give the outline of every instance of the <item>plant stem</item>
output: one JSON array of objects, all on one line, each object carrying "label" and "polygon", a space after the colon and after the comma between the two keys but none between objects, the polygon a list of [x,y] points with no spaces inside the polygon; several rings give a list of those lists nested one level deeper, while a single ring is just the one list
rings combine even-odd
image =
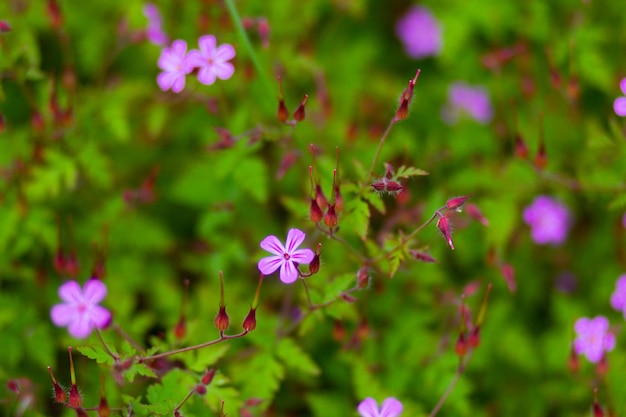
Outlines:
[{"label": "plant stem", "polygon": [[238,334],[232,335],[225,335],[221,334],[219,339],[214,340],[200,344],[179,349],[154,355],[143,357],[137,357],[138,362],[143,362],[147,361],[161,358],[185,352],[199,349],[213,345],[221,342],[225,340],[234,339],[239,338],[245,336],[248,332],[244,331]]},{"label": "plant stem", "polygon": [[[379,143],[377,148],[367,177],[366,184],[370,182],[379,159],[382,148],[392,128],[395,123],[393,117],[389,123],[386,129],[380,138]],[[365,189],[367,187],[362,187]]]}]

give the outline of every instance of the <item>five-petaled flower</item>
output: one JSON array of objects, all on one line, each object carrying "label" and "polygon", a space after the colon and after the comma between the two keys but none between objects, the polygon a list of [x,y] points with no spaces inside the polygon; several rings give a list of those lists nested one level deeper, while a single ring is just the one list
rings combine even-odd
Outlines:
[{"label": "five-petaled flower", "polygon": [[403,404],[395,398],[391,397],[385,399],[382,404],[380,410],[376,401],[373,398],[369,397],[363,400],[358,406],[357,410],[362,417],[397,417],[403,412]]},{"label": "five-petaled flower", "polygon": [[611,305],[614,309],[623,313],[625,320],[626,318],[626,274],[622,274],[618,279],[616,283],[616,290],[612,293],[610,301]]},{"label": "five-petaled flower", "polygon": [[396,23],[396,34],[402,42],[407,55],[413,58],[418,59],[438,54],[442,46],[442,38],[441,29],[438,22],[428,8],[421,6],[414,6]]},{"label": "five-petaled flower", "polygon": [[523,219],[531,228],[531,235],[533,240],[539,244],[553,244],[557,245],[563,243],[567,237],[571,221],[571,217],[569,211],[566,206],[549,196],[541,195],[536,198],[533,203],[526,207],[523,212]]},{"label": "five-petaled flower", "polygon": [[626,78],[625,78],[621,80],[620,85],[621,90],[624,95],[615,99],[614,104],[614,110],[617,115],[622,117],[626,117]]},{"label": "five-petaled flower", "polygon": [[157,75],[157,82],[160,88],[164,91],[171,89],[175,93],[182,91],[185,85],[185,76],[191,72],[194,67],[189,63],[187,52],[187,43],[182,40],[175,40],[170,48],[164,48],[158,60],[158,67],[164,71]]},{"label": "five-petaled flower", "polygon": [[445,122],[449,124],[453,124],[457,122],[462,115],[468,115],[473,119],[482,124],[490,122],[493,116],[493,111],[487,90],[481,87],[473,87],[462,82],[455,82],[449,87],[448,94],[448,101],[442,110],[442,117]]},{"label": "five-petaled flower", "polygon": [[59,287],[58,294],[64,303],[53,306],[50,313],[52,321],[56,326],[67,326],[70,334],[77,338],[84,338],[90,335],[94,328],[104,328],[110,323],[111,317],[111,313],[99,304],[105,297],[107,293],[107,289],[104,283],[97,279],[90,279],[85,284],[83,290],[76,281],[70,281],[66,282]]},{"label": "five-petaled flower", "polygon": [[234,66],[229,62],[235,55],[235,50],[233,46],[229,44],[224,44],[217,46],[216,39],[213,35],[207,35],[199,38],[199,46],[200,50],[191,50],[188,55],[189,63],[194,67],[199,68],[198,75],[198,79],[202,84],[210,85],[214,83],[217,78],[224,80],[228,79],[234,74]]},{"label": "five-petaled flower", "polygon": [[284,246],[276,236],[270,235],[263,239],[260,244],[261,248],[273,254],[273,256],[262,258],[258,263],[258,268],[263,275],[270,275],[280,268],[280,277],[281,281],[288,284],[296,281],[300,274],[296,264],[308,264],[314,259],[314,252],[310,249],[296,249],[301,245],[305,238],[305,233],[298,229],[289,229],[286,242]]},{"label": "five-petaled flower", "polygon": [[598,316],[592,319],[583,317],[577,320],[574,327],[577,336],[573,343],[574,351],[579,355],[585,355],[590,362],[597,363],[603,358],[605,352],[611,351],[615,345],[615,336],[609,329],[609,322],[607,318],[603,316]]}]

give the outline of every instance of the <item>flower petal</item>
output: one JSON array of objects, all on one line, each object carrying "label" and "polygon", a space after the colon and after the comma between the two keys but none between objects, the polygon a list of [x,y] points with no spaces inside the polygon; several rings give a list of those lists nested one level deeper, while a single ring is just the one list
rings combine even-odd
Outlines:
[{"label": "flower petal", "polygon": [[172,87],[172,92],[176,93],[180,93],[184,88],[185,84],[185,77],[181,75],[176,74]]},{"label": "flower petal", "polygon": [[280,279],[283,283],[290,284],[294,282],[298,279],[299,275],[298,270],[292,261],[286,261],[281,264],[280,270]]},{"label": "flower petal", "polygon": [[184,58],[186,54],[187,49],[187,45],[186,41],[182,40],[175,40],[172,44],[171,49],[173,53],[177,56],[181,58]]},{"label": "flower petal", "polygon": [[89,311],[89,318],[94,326],[98,328],[104,328],[108,326],[111,320],[111,315],[110,311],[105,308],[97,305],[91,307]]},{"label": "flower petal", "polygon": [[286,261],[282,256],[272,256],[266,257],[261,259],[258,263],[258,268],[263,275],[269,275],[273,273]]},{"label": "flower petal", "polygon": [[378,417],[379,415],[378,410],[378,406],[375,400],[371,397],[367,397],[359,404],[357,410],[359,414],[363,417]]},{"label": "flower petal", "polygon": [[289,230],[285,246],[286,252],[291,255],[294,250],[301,245],[304,240],[306,236],[305,233],[298,229],[293,228]]},{"label": "flower petal", "polygon": [[52,322],[58,327],[67,326],[74,318],[77,312],[75,308],[66,304],[57,304],[51,308],[50,314]]},{"label": "flower petal", "polygon": [[282,257],[286,251],[282,244],[276,236],[270,235],[261,241],[260,246],[263,249],[278,256]]},{"label": "flower petal", "polygon": [[213,56],[215,52],[216,46],[216,38],[212,35],[207,35],[200,37],[198,43],[201,51],[206,57]]},{"label": "flower petal", "polygon": [[66,303],[75,303],[83,301],[83,294],[79,284],[75,281],[68,281],[60,286],[58,290],[59,297]]},{"label": "flower petal", "polygon": [[157,83],[159,87],[162,91],[166,91],[170,89],[172,86],[177,76],[178,75],[168,72],[163,72],[158,74],[157,79]]},{"label": "flower petal", "polygon": [[229,79],[233,74],[234,72],[234,66],[227,62],[223,62],[225,63],[215,64],[214,67],[214,72],[216,76],[220,79],[225,80]]},{"label": "flower petal", "polygon": [[626,95],[626,78],[623,78],[620,83],[620,88],[623,94]]},{"label": "flower petal", "polygon": [[380,415],[384,417],[396,417],[400,415],[403,411],[403,407],[402,403],[395,398],[391,397],[385,399],[381,406]]},{"label": "flower petal", "polygon": [[105,297],[107,293],[107,287],[103,282],[98,279],[90,279],[85,283],[83,292],[84,296],[84,301],[89,304],[97,304],[102,301]]},{"label": "flower petal", "polygon": [[290,260],[296,262],[300,264],[307,264],[311,262],[313,260],[314,256],[314,252],[310,249],[301,249],[294,251],[290,256]]},{"label": "flower petal", "polygon": [[234,48],[232,45],[228,44],[221,44],[217,49],[215,53],[215,57],[217,61],[226,61],[230,60],[235,57],[236,53]]},{"label": "flower petal", "polygon": [[214,66],[204,66],[199,69],[198,73],[198,77],[197,77],[200,82],[206,85],[211,85],[215,82],[216,78],[216,75]]},{"label": "flower petal", "polygon": [[74,318],[69,324],[68,328],[68,332],[74,337],[80,339],[85,338],[91,334],[92,328],[92,324],[86,314],[77,314]]},{"label": "flower petal", "polygon": [[626,117],[626,97],[618,97],[614,102],[614,110],[617,115],[621,117]]}]

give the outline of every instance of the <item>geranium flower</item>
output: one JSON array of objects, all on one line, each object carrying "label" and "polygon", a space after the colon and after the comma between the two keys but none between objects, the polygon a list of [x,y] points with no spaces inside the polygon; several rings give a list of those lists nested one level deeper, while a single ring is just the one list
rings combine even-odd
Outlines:
[{"label": "geranium flower", "polygon": [[164,48],[162,51],[158,61],[158,67],[163,70],[157,77],[157,82],[160,88],[164,91],[171,89],[175,93],[182,91],[185,85],[185,76],[193,70],[193,66],[189,62],[187,52],[187,43],[182,40],[175,40],[172,44],[171,48]]},{"label": "geranium flower", "polygon": [[615,335],[609,331],[609,322],[607,318],[603,316],[598,316],[592,319],[586,318],[581,318],[577,320],[574,327],[576,332],[577,337],[574,341],[574,351],[579,355],[585,355],[590,362],[597,363],[601,360],[605,352],[611,351],[615,345]]},{"label": "geranium flower", "polygon": [[198,75],[198,79],[202,84],[210,85],[214,83],[217,78],[224,80],[228,79],[234,74],[234,66],[229,62],[235,55],[235,50],[233,46],[229,44],[223,44],[217,47],[216,38],[212,35],[201,36],[198,43],[200,50],[191,50],[188,55],[189,62],[195,67],[199,68]]},{"label": "geranium flower", "polygon": [[69,332],[73,337],[82,338],[89,336],[94,328],[103,328],[107,326],[111,319],[111,313],[105,308],[98,305],[105,297],[107,293],[107,289],[104,283],[97,279],[90,279],[85,284],[83,290],[76,281],[68,281],[59,287],[58,293],[64,303],[53,306],[51,310],[51,317],[52,321],[55,325],[60,327],[67,326]]},{"label": "geranium flower", "polygon": [[626,117],[626,78],[625,78],[621,80],[620,84],[620,88],[624,96],[619,97],[615,99],[614,104],[614,110],[617,115],[622,117]]},{"label": "geranium flower", "polygon": [[421,6],[414,6],[396,23],[396,33],[403,44],[406,54],[412,58],[419,59],[430,56],[436,55],[440,52],[442,45],[441,29],[438,22],[428,8]]},{"label": "geranium flower", "polygon": [[531,235],[533,240],[539,244],[562,244],[566,239],[569,231],[571,220],[571,216],[566,206],[549,196],[541,195],[536,198],[533,203],[526,207],[523,212],[523,219],[531,228]]},{"label": "geranium flower", "polygon": [[403,412],[403,404],[395,398],[391,397],[384,400],[379,411],[377,402],[373,398],[369,397],[363,400],[358,406],[357,410],[362,417],[397,417]]},{"label": "geranium flower", "polygon": [[448,94],[448,102],[442,110],[442,117],[444,121],[450,124],[455,124],[464,113],[480,123],[485,124],[491,121],[493,115],[493,111],[487,90],[481,87],[472,87],[462,82],[456,82],[449,87]]},{"label": "geranium flower", "polygon": [[296,249],[301,245],[305,238],[305,233],[298,229],[290,229],[288,233],[286,242],[284,247],[276,236],[270,235],[263,239],[260,244],[261,248],[275,255],[263,258],[258,263],[258,268],[263,275],[270,275],[280,268],[279,276],[281,281],[288,284],[295,282],[299,276],[299,272],[297,268],[297,264],[308,264],[314,259],[314,252],[309,249]]},{"label": "geranium flower", "polygon": [[611,305],[614,309],[623,313],[625,320],[626,318],[626,274],[622,274],[618,279],[616,283],[616,290],[612,293],[610,301]]}]

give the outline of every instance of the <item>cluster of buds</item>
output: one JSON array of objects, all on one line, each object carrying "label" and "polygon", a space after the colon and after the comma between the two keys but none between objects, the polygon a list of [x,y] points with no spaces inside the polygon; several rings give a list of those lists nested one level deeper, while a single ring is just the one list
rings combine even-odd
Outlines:
[{"label": "cluster of buds", "polygon": [[[313,166],[309,166],[310,179],[311,189],[309,211],[309,219],[317,224],[321,221],[332,231],[338,225],[338,215],[343,211],[344,203],[340,188],[339,182],[337,178],[337,167],[333,171],[332,195],[330,201],[326,197],[323,191],[320,183],[316,183],[313,178]],[[313,153],[313,145],[311,145],[311,150]]]},{"label": "cluster of buds", "polygon": [[[454,245],[451,236],[452,229],[451,226],[450,219],[455,212],[461,212],[463,207],[465,207],[467,212],[470,217],[485,226],[489,226],[489,221],[485,217],[477,206],[470,203],[466,205],[466,203],[470,196],[460,196],[448,199],[446,205],[437,210],[434,215],[437,219],[436,225],[439,230],[452,250],[454,250]],[[427,261],[425,259],[421,259],[415,254],[416,259]]]},{"label": "cluster of buds", "polygon": [[393,167],[390,163],[385,163],[385,168],[386,168],[384,176],[378,179],[371,184],[373,190],[381,195],[386,195],[397,196],[401,193],[405,191],[406,187],[400,183],[399,179],[396,175]]},{"label": "cluster of buds", "polygon": [[455,344],[455,351],[461,360],[472,350],[477,348],[480,344],[480,330],[485,318],[489,295],[491,290],[491,284],[489,284],[482,302],[475,322],[473,324],[469,318],[470,313],[465,303],[465,297],[463,294],[460,310],[461,319],[459,329],[459,335]]},{"label": "cluster of buds", "polygon": [[[222,338],[224,337],[224,333],[228,328],[230,324],[230,320],[226,310],[223,276],[222,272],[220,270],[220,299],[219,310],[215,318],[214,323]],[[258,306],[260,291],[263,280],[263,275],[261,275],[259,281],[253,302],[248,313],[242,323],[243,328],[245,333],[251,332],[255,329],[257,324],[256,317],[256,310]]]},{"label": "cluster of buds", "polygon": [[279,99],[277,113],[277,118],[281,123],[286,124],[291,126],[295,126],[299,122],[303,121],[306,115],[305,111],[305,107],[309,96],[305,94],[300,104],[293,113],[292,120],[289,120],[289,111],[285,103],[283,93],[281,79],[282,78],[278,77],[279,89]]}]

